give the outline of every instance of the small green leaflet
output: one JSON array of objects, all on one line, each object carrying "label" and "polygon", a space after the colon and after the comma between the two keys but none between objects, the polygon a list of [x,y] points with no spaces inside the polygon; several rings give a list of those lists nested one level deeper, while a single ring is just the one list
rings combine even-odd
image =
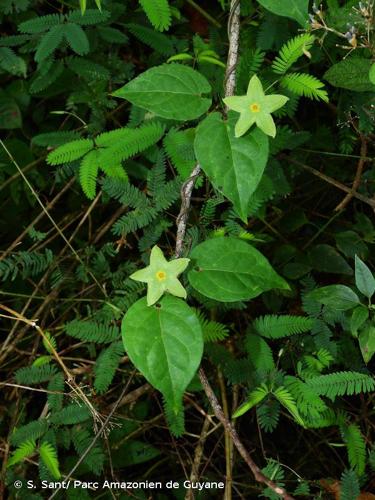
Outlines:
[{"label": "small green leaflet", "polygon": [[373,63],[370,68],[369,73],[369,78],[371,82],[371,83],[375,85],[375,63]]},{"label": "small green leaflet", "polygon": [[309,0],[288,0],[290,1],[282,0],[257,0],[262,6],[271,12],[280,16],[287,17],[296,20],[302,27],[306,28],[306,23],[308,19],[308,8]]},{"label": "small green leaflet", "polygon": [[350,288],[344,285],[330,285],[328,286],[319,288],[314,290],[308,294],[308,297],[322,304],[337,310],[343,311],[347,310],[352,309],[360,304],[360,301],[356,293]]},{"label": "small green leaflet", "polygon": [[251,299],[272,288],[289,289],[288,284],[274,270],[266,258],[257,250],[244,241],[231,237],[218,237],[206,241],[195,247],[190,256],[193,262],[193,268],[188,275],[189,282],[196,290],[205,296],[221,302],[232,302]]},{"label": "small green leaflet", "polygon": [[195,313],[183,300],[166,295],[158,304],[149,307],[145,297],[139,300],[129,308],[122,322],[122,336],[125,349],[135,367],[142,373],[149,383],[162,393],[170,410],[176,414],[182,412],[182,400],[183,394],[199,366],[203,351],[203,336],[199,321]]},{"label": "small green leaflet", "polygon": [[197,118],[207,111],[211,104],[211,98],[202,96],[211,92],[211,87],[206,78],[198,72],[187,66],[181,64],[173,63],[154,67],[146,71],[113,93],[114,96],[126,99],[137,106],[164,118],[185,121]]},{"label": "small green leaflet", "polygon": [[362,305],[357,306],[352,312],[352,314],[350,320],[350,330],[352,334],[354,337],[358,337],[358,331],[361,326],[366,322],[369,316],[369,310],[365,307]]},{"label": "small green leaflet", "polygon": [[367,59],[362,57],[351,57],[343,60],[335,64],[328,69],[324,75],[324,78],[333,86],[359,92],[375,91],[375,86],[370,79],[370,70],[372,67],[371,59]]},{"label": "small green leaflet", "polygon": [[369,324],[364,326],[366,327],[360,332],[359,337],[359,343],[362,355],[365,362],[367,365],[371,360],[375,352],[375,327]]},{"label": "small green leaflet", "polygon": [[249,203],[262,177],[268,158],[269,149],[267,136],[261,131],[255,128],[242,137],[236,138],[234,132],[235,124],[239,115],[231,111],[228,116],[228,122],[224,122],[219,112],[211,114],[201,122],[197,129],[194,147],[196,156],[203,170],[216,189],[232,202],[236,211],[244,222],[249,212]]},{"label": "small green leaflet", "polygon": [[259,403],[269,394],[269,390],[265,384],[260,385],[262,386],[256,388],[250,393],[246,401],[236,410],[232,416],[233,419],[237,418],[241,416],[252,408]]},{"label": "small green leaflet", "polygon": [[374,277],[372,273],[365,263],[356,255],[355,258],[355,282],[357,287],[359,291],[369,299],[372,297],[375,291],[375,281]]}]

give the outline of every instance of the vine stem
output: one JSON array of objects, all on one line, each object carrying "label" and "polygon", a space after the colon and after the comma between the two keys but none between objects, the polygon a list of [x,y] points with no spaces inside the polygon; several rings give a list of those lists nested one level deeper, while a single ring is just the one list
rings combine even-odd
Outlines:
[{"label": "vine stem", "polygon": [[[225,414],[212,388],[202,367],[199,370],[199,377],[203,388],[216,417],[230,436],[235,446],[249,468],[258,482],[266,485],[285,500],[295,500],[284,488],[280,487],[273,481],[266,477],[255,462],[241,441],[235,428]],[[240,4],[239,0],[232,0],[228,23],[229,47],[225,77],[225,97],[230,96],[234,94],[236,85],[236,67],[238,62],[240,27]],[[176,258],[180,257],[182,254],[193,187],[196,179],[199,175],[201,171],[201,167],[198,163],[193,170],[191,175],[187,181],[183,184],[181,191],[181,206],[179,214],[176,221],[177,229],[175,255]]]}]

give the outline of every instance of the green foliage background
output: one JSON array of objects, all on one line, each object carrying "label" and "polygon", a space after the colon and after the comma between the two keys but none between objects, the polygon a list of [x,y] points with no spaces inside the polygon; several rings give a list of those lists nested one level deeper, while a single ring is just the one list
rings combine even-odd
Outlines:
[{"label": "green foliage background", "polygon": [[[267,94],[284,94],[290,100],[273,114],[278,134],[272,139],[255,128],[234,143],[231,131],[238,115],[232,112],[222,121],[230,9],[229,1],[152,0],[90,1],[0,0],[0,236],[0,408],[1,498],[47,499],[54,491],[41,489],[41,481],[58,481],[69,475],[80,480],[184,481],[189,478],[198,444],[206,432],[199,476],[201,481],[225,481],[233,451],[220,425],[215,429],[205,415],[213,413],[193,365],[182,403],[173,400],[163,384],[152,383],[163,395],[150,386],[147,369],[132,364],[121,338],[121,322],[131,308],[145,307],[146,285],[129,278],[135,271],[148,265],[151,248],[157,244],[169,261],[175,255],[176,221],[181,205],[181,189],[199,160],[204,171],[195,182],[182,256],[194,261],[180,279],[188,294],[188,306],[171,297],[162,299],[161,307],[170,305],[193,316],[189,326],[205,341],[202,363],[228,419],[232,417],[241,439],[265,474],[298,498],[329,498],[329,480],[339,480],[341,499],[354,499],[362,491],[375,491],[375,457],[373,415],[375,332],[372,299],[375,290],[373,249],[375,242],[374,160],[375,84],[374,2],[327,0],[321,7],[303,0],[288,2],[241,0],[240,43],[236,95],[245,95],[249,79],[257,74]],[[255,482],[235,452],[225,498],[279,498],[273,491]],[[185,498],[183,486],[174,492],[144,490],[113,492],[116,498]],[[56,498],[113,498],[109,491],[70,490],[57,493]],[[253,161],[254,149],[231,163],[226,160],[236,147],[242,152],[260,146],[262,155]],[[152,335],[153,324],[134,329],[132,350],[137,348],[137,335]],[[235,187],[222,179],[226,173],[243,176],[243,183]],[[193,498],[221,498],[223,491],[205,490]],[[35,490],[13,487],[17,481],[34,480]],[[118,404],[103,434],[97,433],[117,400]],[[218,261],[227,255],[225,274]],[[143,323],[141,312],[130,324]]]}]

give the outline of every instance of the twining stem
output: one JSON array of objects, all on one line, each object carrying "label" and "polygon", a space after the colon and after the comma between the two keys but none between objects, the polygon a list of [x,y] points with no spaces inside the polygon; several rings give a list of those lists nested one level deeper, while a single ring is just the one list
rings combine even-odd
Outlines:
[{"label": "twining stem", "polygon": [[[288,494],[286,490],[275,483],[264,475],[242,443],[234,426],[225,415],[209,382],[203,368],[199,368],[199,373],[200,381],[216,417],[222,424],[226,432],[230,437],[238,451],[252,472],[257,481],[266,485],[279,495],[286,500],[295,500],[292,496]],[[238,60],[240,25],[240,4],[239,0],[232,0],[228,23],[229,47],[227,66],[225,81],[225,96],[233,95],[236,84],[236,68]],[[202,170],[198,163],[194,169],[190,177],[184,184],[181,190],[181,206],[179,214],[177,218],[177,230],[175,254],[176,258],[180,257],[182,253],[192,192],[195,180]]]}]

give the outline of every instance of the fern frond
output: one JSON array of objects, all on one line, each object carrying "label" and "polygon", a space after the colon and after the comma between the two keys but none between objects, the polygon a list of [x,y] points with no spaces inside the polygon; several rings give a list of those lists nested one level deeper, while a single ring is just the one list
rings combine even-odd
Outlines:
[{"label": "fern frond", "polygon": [[134,36],[143,43],[147,45],[157,52],[164,56],[168,56],[172,55],[175,51],[174,45],[171,38],[163,34],[150,29],[138,24],[130,23],[126,25],[126,26],[132,35]]},{"label": "fern frond", "polygon": [[54,83],[60,76],[63,72],[64,68],[64,63],[60,60],[54,62],[52,59],[43,63],[43,68],[47,67],[46,66],[46,62],[52,62],[47,72],[43,71],[37,71],[34,76],[32,80],[30,85],[29,90],[31,94],[35,94],[40,92],[46,89]]},{"label": "fern frond", "polygon": [[7,466],[8,467],[10,467],[20,462],[25,458],[28,457],[34,453],[36,446],[36,444],[34,440],[28,440],[19,445],[19,447],[13,452],[8,461]]},{"label": "fern frond", "polygon": [[47,147],[56,147],[78,139],[79,139],[77,132],[73,131],[57,131],[53,132],[42,133],[32,137],[32,144],[37,146],[49,148]]},{"label": "fern frond", "polygon": [[73,141],[58,147],[47,156],[47,163],[50,165],[57,165],[73,161],[81,157],[90,151],[94,146],[92,140],[88,139],[78,139],[80,140]]},{"label": "fern frond", "polygon": [[320,414],[326,411],[327,407],[324,402],[311,387],[301,380],[292,376],[285,376],[284,383],[286,387],[290,392],[296,401],[299,411],[305,416],[309,416],[312,418],[319,418]]},{"label": "fern frond", "polygon": [[277,399],[280,403],[282,405],[286,408],[293,417],[297,423],[301,425],[302,427],[306,427],[305,423],[298,410],[297,404],[293,397],[290,393],[285,387],[281,386],[274,390],[273,394]]},{"label": "fern frond", "polygon": [[[103,469],[104,461],[105,457],[103,451],[101,447],[97,442],[90,450],[84,458],[83,463],[90,469],[92,473],[96,475],[100,475]],[[79,426],[75,426],[72,431],[72,441],[75,449],[78,455],[82,456],[87,449],[91,444],[94,437],[87,429],[83,429]]]},{"label": "fern frond", "polygon": [[30,37],[27,35],[12,35],[10,36],[4,36],[0,37],[0,47],[13,47],[17,46],[22,45],[28,41],[29,41]]},{"label": "fern frond", "polygon": [[40,253],[36,251],[21,251],[13,254],[0,262],[0,280],[5,281],[8,279],[14,280],[20,273],[23,279],[31,276],[35,276],[46,270],[51,264],[54,258],[53,252],[49,249],[45,249],[44,253]]},{"label": "fern frond", "polygon": [[134,208],[139,208],[144,207],[149,205],[148,199],[144,193],[134,186],[130,184],[126,181],[121,179],[107,178],[102,181],[102,190],[112,198],[116,199],[120,204],[128,206]]},{"label": "fern frond", "polygon": [[59,24],[52,27],[47,33],[43,35],[38,44],[37,49],[35,55],[35,61],[39,63],[48,58],[58,47],[63,40],[64,32],[64,24]]},{"label": "fern frond", "polygon": [[87,406],[82,406],[76,403],[72,403],[61,410],[57,413],[53,414],[50,419],[51,423],[58,425],[70,425],[80,423],[88,420],[92,416]]},{"label": "fern frond", "polygon": [[77,24],[72,23],[64,24],[64,34],[65,38],[73,51],[79,55],[84,55],[88,53],[90,49],[89,41],[85,33],[81,27]]},{"label": "fern frond", "polygon": [[240,406],[233,414],[232,418],[237,418],[241,416],[255,406],[261,402],[270,393],[265,383],[260,386],[253,390],[247,397],[246,401],[242,404]]},{"label": "fern frond", "polygon": [[96,391],[100,394],[106,392],[113,379],[122,357],[124,354],[124,350],[122,341],[118,341],[113,343],[106,349],[101,352],[96,361],[94,370],[95,372],[95,379],[94,386]]},{"label": "fern frond", "polygon": [[137,231],[137,230],[149,225],[159,214],[159,212],[156,208],[152,207],[147,207],[143,208],[137,208],[131,211],[125,215],[120,217],[114,224],[111,229],[112,233],[117,236],[124,236],[129,233]]},{"label": "fern frond", "polygon": [[118,29],[112,27],[106,26],[98,26],[97,29],[99,36],[105,41],[112,44],[119,44],[124,45],[128,42],[128,38],[123,32]]},{"label": "fern frond", "polygon": [[345,425],[340,426],[342,436],[347,448],[349,463],[352,469],[360,476],[364,473],[365,469],[366,461],[366,444],[364,438],[358,425],[356,424],[351,424],[347,426]]},{"label": "fern frond", "polygon": [[48,421],[43,418],[36,420],[32,421],[14,430],[10,437],[10,441],[12,445],[17,446],[28,440],[36,441],[38,439],[46,433],[48,429]]},{"label": "fern frond", "polygon": [[288,89],[293,93],[299,96],[303,96],[307,97],[311,99],[321,100],[325,102],[329,102],[327,91],[323,90],[324,84],[314,76],[303,73],[290,73],[284,76],[283,76],[280,83],[282,87]]},{"label": "fern frond", "polygon": [[84,156],[80,164],[79,173],[79,180],[83,191],[86,195],[91,200],[95,198],[96,190],[96,182],[98,174],[99,168],[99,162],[98,164],[99,155],[97,150],[92,150]]},{"label": "fern frond", "polygon": [[253,324],[254,327],[257,332],[264,337],[274,339],[281,338],[310,331],[313,325],[313,320],[310,318],[301,316],[283,315],[266,315],[256,319]]},{"label": "fern frond", "polygon": [[143,125],[135,129],[126,128],[117,130],[103,134],[96,139],[97,146],[108,146],[101,154],[100,159],[101,164],[105,166],[109,166],[114,163],[118,163],[137,154],[155,144],[160,140],[164,133],[164,126],[157,122]]},{"label": "fern frond", "polygon": [[56,449],[49,443],[46,441],[40,445],[39,452],[41,458],[43,462],[53,477],[58,480],[62,476],[59,470],[59,466]]},{"label": "fern frond", "polygon": [[62,15],[56,14],[47,15],[39,17],[22,22],[18,26],[18,30],[22,33],[27,33],[32,34],[41,33],[48,30],[53,27],[61,23],[63,19]]},{"label": "fern frond", "polygon": [[18,384],[22,384],[33,385],[48,381],[57,373],[57,368],[53,365],[47,364],[39,367],[37,366],[24,367],[19,369],[15,372],[15,379]]},{"label": "fern frond", "polygon": [[179,130],[172,128],[165,137],[163,143],[168,156],[177,170],[179,174],[184,180],[189,177],[195,165],[196,161],[194,150],[194,144],[195,130],[193,129]]},{"label": "fern frond", "polygon": [[171,10],[169,5],[168,0],[139,0],[139,2],[147,16],[147,17],[154,28],[159,31],[164,31],[168,29],[171,23]]},{"label": "fern frond", "polygon": [[195,310],[202,329],[203,337],[205,342],[218,342],[223,340],[229,335],[229,331],[226,325],[224,325],[221,323],[207,319],[201,310]]},{"label": "fern frond", "polygon": [[75,319],[65,325],[65,330],[67,334],[75,338],[83,341],[99,343],[110,343],[117,340],[121,337],[119,329],[116,325],[112,325],[88,320],[83,320]]},{"label": "fern frond", "polygon": [[[65,385],[65,381],[64,377],[62,373],[57,373],[49,382],[47,389],[50,391],[63,392]],[[61,410],[63,401],[63,394],[54,394],[48,393],[47,398],[49,407],[52,412],[57,412]]]},{"label": "fern frond", "polygon": [[0,47],[0,68],[9,73],[17,76],[21,76],[26,77],[26,71],[27,69],[25,61],[20,57],[15,54],[13,50],[7,47]]},{"label": "fern frond", "polygon": [[257,417],[260,427],[266,432],[272,432],[277,426],[279,421],[280,413],[280,405],[279,401],[273,398],[269,397],[264,401],[257,405],[256,409]]},{"label": "fern frond", "polygon": [[368,375],[362,373],[349,371],[343,371],[326,375],[322,375],[308,379],[306,382],[310,387],[314,389],[317,394],[325,396],[333,400],[338,396],[350,395],[373,391],[375,388],[375,382],[373,378]]},{"label": "fern frond", "polygon": [[111,14],[108,10],[100,9],[102,10],[92,9],[86,9],[84,16],[79,10],[74,10],[69,13],[67,20],[71,23],[78,24],[82,26],[95,25],[102,23],[106,21],[110,18]]},{"label": "fern frond", "polygon": [[70,57],[67,62],[67,66],[75,73],[79,76],[90,82],[97,80],[109,81],[110,77],[110,73],[109,70],[100,64],[81,57]]},{"label": "fern frond", "polygon": [[247,352],[250,361],[255,370],[261,370],[266,372],[271,371],[275,368],[275,364],[273,358],[272,350],[264,339],[255,334],[249,333],[245,339],[245,348]]},{"label": "fern frond", "polygon": [[340,484],[340,500],[352,500],[357,499],[360,495],[360,485],[356,473],[352,470],[347,470],[342,473]]},{"label": "fern frond", "polygon": [[315,37],[308,33],[304,33],[291,39],[287,43],[283,45],[278,55],[275,59],[272,65],[272,68],[274,72],[281,75],[285,74],[288,69],[304,54],[310,49],[314,42]]}]

